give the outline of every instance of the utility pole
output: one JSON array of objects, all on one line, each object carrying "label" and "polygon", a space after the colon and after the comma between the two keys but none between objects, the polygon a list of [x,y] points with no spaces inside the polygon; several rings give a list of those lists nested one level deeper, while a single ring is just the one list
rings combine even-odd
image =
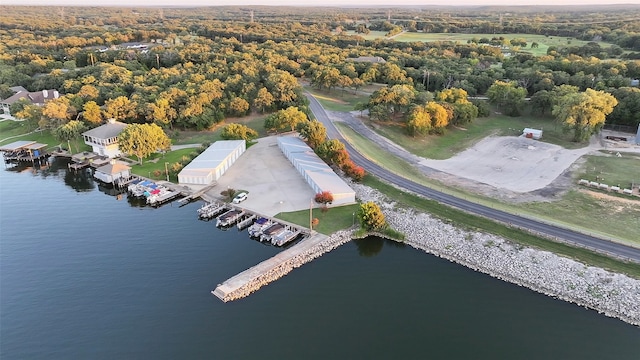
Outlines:
[{"label": "utility pole", "polygon": [[168,167],[168,162],[165,162],[165,166],[166,180],[167,182],[171,181],[169,180]]},{"label": "utility pole", "polygon": [[159,58],[159,54],[156,54],[157,68],[160,69]]},{"label": "utility pole", "polygon": [[313,231],[313,226],[312,213],[313,199],[311,199],[310,202],[309,219],[309,225],[310,233],[314,232]]},{"label": "utility pole", "polygon": [[254,11],[252,10],[250,10],[250,23],[253,23],[254,21]]}]

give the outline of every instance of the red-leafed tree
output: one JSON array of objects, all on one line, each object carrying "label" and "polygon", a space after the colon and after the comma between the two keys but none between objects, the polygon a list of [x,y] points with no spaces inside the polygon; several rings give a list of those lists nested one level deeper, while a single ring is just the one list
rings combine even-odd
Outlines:
[{"label": "red-leafed tree", "polygon": [[316,194],[314,200],[318,203],[325,205],[332,203],[334,199],[332,193],[329,191],[324,191]]}]

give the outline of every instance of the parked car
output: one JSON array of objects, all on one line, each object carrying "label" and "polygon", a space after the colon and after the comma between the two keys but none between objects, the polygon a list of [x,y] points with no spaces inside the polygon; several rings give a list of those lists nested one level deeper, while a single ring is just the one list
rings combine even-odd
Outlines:
[{"label": "parked car", "polygon": [[241,192],[234,197],[233,202],[237,204],[242,202],[246,200],[248,195],[246,192]]}]

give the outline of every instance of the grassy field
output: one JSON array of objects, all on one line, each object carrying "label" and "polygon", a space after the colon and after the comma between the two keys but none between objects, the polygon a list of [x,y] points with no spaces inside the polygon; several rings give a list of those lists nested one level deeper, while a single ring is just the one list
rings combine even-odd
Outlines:
[{"label": "grassy field", "polygon": [[[590,196],[577,191],[571,192],[561,199],[553,202],[535,203],[527,203],[526,206],[503,203],[497,200],[470,193],[460,189],[450,188],[436,181],[427,178],[409,164],[395,157],[344,125],[337,125],[345,138],[370,159],[372,159],[382,166],[400,175],[425,186],[494,208],[575,230],[585,232],[631,245],[640,246],[640,240],[637,235],[639,213],[637,207],[629,206],[614,206],[616,212],[606,211],[605,204],[611,204],[601,199],[596,201]],[[634,168],[640,172],[639,167]]]},{"label": "grassy field", "polygon": [[591,155],[585,156],[586,162],[579,177],[585,180],[602,182],[611,185],[616,185],[625,188],[630,188],[633,181],[636,184],[640,183],[640,154],[623,153],[621,157],[603,153],[602,155]]},{"label": "grassy field", "polygon": [[[323,90],[319,90],[309,86],[304,88],[311,93],[322,105],[326,109],[332,111],[339,111],[344,112],[353,111],[356,104],[360,102],[367,102],[369,97],[369,93],[362,91],[356,93],[352,90],[332,89],[331,91]],[[374,91],[380,87],[368,87]]]},{"label": "grassy field", "polygon": [[[531,53],[537,56],[546,54],[549,47],[552,46],[559,48],[570,46],[582,46],[588,43],[588,41],[578,40],[574,38],[566,37],[538,35],[536,34],[477,34],[455,33],[433,33],[411,32],[406,32],[392,38],[393,40],[401,42],[413,42],[420,41],[424,42],[445,41],[464,43],[474,38],[478,39],[483,38],[503,37],[507,39],[523,38],[528,42],[527,47],[519,49],[522,51]],[[352,35],[359,35],[368,40],[384,39],[386,32],[382,31],[372,31],[368,34],[364,35],[353,32],[348,33]],[[599,45],[604,48],[611,46],[611,43],[599,42]],[[539,44],[538,48],[531,49],[530,46],[534,42]]]},{"label": "grassy field", "polygon": [[[317,208],[313,209],[312,217],[319,219],[318,225],[313,229],[322,234],[328,235],[337,231],[351,227],[358,221],[354,215],[360,207],[359,203],[353,205],[349,205],[334,207],[329,207],[328,211],[323,211]],[[301,210],[299,211],[281,213],[275,216],[280,219],[309,228],[309,210]]]},{"label": "grassy field", "polygon": [[[190,148],[166,152],[164,155],[159,153],[152,154],[149,158],[143,160],[143,165],[136,165],[132,166],[132,173],[141,176],[157,180],[166,180],[165,163],[170,163],[166,166],[170,169],[171,165],[177,162],[180,162],[183,156],[187,156],[191,153],[196,151],[198,149]],[[169,170],[170,178],[169,176],[171,182],[177,183],[177,174],[173,174]],[[161,172],[161,176],[155,176],[154,173],[157,170]]]},{"label": "grassy field", "polygon": [[581,248],[577,248],[535,236],[525,231],[503,225],[479,216],[474,215],[446,206],[442,205],[435,201],[425,199],[399,190],[392,186],[367,175],[364,183],[377,189],[400,204],[414,209],[432,214],[437,217],[461,227],[472,230],[478,230],[498,235],[519,244],[553,252],[560,255],[575,259],[584,263],[627,274],[635,278],[640,278],[640,264],[629,263],[610,258]]}]

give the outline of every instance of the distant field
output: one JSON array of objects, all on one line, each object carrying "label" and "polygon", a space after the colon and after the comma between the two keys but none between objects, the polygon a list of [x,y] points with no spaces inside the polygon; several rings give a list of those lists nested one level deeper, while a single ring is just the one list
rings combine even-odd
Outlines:
[{"label": "distant field", "polygon": [[[525,39],[528,43],[526,48],[521,48],[522,51],[529,52],[535,55],[545,55],[549,46],[563,47],[568,46],[581,46],[587,44],[589,41],[577,40],[573,38],[565,37],[551,36],[528,34],[477,34],[455,33],[422,33],[406,32],[392,38],[394,41],[407,42],[422,41],[426,42],[439,41],[450,41],[464,43],[474,38],[481,38],[504,37],[507,39],[521,38]],[[372,31],[366,35],[359,34],[367,40],[372,40],[385,38],[385,31]],[[537,42],[540,47],[533,49],[529,48],[532,42]],[[611,46],[611,43],[599,42],[600,46],[605,48]],[[354,32],[348,32],[352,35],[359,35]]]}]

